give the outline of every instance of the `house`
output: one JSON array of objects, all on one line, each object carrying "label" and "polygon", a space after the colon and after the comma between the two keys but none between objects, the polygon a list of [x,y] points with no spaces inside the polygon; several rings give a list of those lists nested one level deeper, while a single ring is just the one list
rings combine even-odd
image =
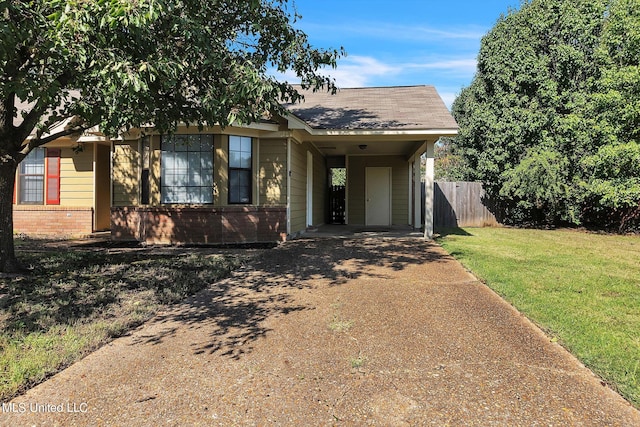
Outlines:
[{"label": "house", "polygon": [[110,152],[111,142],[97,132],[87,132],[83,135],[77,135],[59,138],[43,147],[35,148],[18,166],[13,202],[14,233],[50,235],[87,235],[97,231],[109,230],[110,224]]},{"label": "house", "polygon": [[[343,221],[351,225],[374,226],[408,225],[421,228],[420,155],[427,153],[427,181],[433,182],[433,145],[441,136],[451,136],[457,134],[457,125],[434,88],[429,86],[342,89],[337,94],[303,91],[305,102],[286,106],[286,114],[248,125],[222,128],[213,126],[203,128],[181,127],[172,135],[160,135],[151,128],[133,130],[110,142],[111,179],[109,188],[105,189],[103,141],[85,145],[85,162],[92,158],[92,178],[87,174],[84,186],[94,182],[93,201],[107,193],[110,204],[109,228],[113,239],[141,241],[151,243],[222,243],[278,241],[329,221],[329,192],[332,171],[343,168],[346,172]],[[104,226],[104,209],[101,203],[91,206],[94,211],[93,229]],[[66,186],[74,187],[71,167],[67,178],[61,166],[59,183],[61,194],[66,194]],[[70,199],[61,197],[59,205],[43,203],[29,209],[71,208]],[[433,230],[432,210],[427,209],[425,229],[428,237]],[[67,158],[74,159],[69,152],[62,150],[60,159]],[[427,192],[427,206],[432,198],[432,191]],[[98,134],[82,136],[86,139],[98,138]],[[45,170],[49,156],[45,152]]]}]

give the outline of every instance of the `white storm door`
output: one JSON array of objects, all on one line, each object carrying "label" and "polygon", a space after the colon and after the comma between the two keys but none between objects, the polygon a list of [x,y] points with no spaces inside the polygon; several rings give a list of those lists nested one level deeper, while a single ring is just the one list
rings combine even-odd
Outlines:
[{"label": "white storm door", "polygon": [[366,225],[378,225],[387,226],[391,225],[391,167],[367,167],[365,172],[366,176],[365,188],[366,194],[365,205],[366,221]]}]

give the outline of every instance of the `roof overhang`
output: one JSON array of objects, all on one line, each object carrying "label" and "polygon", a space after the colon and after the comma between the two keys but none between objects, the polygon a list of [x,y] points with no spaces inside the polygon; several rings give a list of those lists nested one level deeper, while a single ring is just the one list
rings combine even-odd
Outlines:
[{"label": "roof overhang", "polygon": [[452,137],[458,134],[458,128],[442,129],[321,129],[313,128],[299,118],[292,114],[288,114],[286,118],[289,129],[293,130],[293,138],[301,142],[309,142],[315,145],[321,153],[327,156],[358,155],[401,155],[408,158],[416,154],[426,143],[435,142],[442,137]]}]

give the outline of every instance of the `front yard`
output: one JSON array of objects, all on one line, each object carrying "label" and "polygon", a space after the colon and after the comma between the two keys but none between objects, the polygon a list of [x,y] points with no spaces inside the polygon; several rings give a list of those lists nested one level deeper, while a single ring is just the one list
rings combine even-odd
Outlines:
[{"label": "front yard", "polygon": [[116,337],[127,333],[150,318],[167,305],[178,302],[225,276],[248,260],[253,251],[245,250],[158,248],[127,248],[76,246],[60,242],[50,242],[35,240],[16,240],[17,255],[24,264],[33,268],[33,273],[26,276],[0,278],[0,401],[5,402],[17,394],[38,383]]},{"label": "front yard", "polygon": [[552,340],[558,341],[634,405],[640,408],[640,237],[604,235],[568,230],[553,231],[504,228],[468,228],[462,229],[440,230],[439,243],[489,286],[544,330]]}]

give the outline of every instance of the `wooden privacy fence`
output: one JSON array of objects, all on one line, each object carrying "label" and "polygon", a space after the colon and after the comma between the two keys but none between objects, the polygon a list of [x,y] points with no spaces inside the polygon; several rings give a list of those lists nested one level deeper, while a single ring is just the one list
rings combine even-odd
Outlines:
[{"label": "wooden privacy fence", "polygon": [[434,227],[473,227],[494,226],[499,224],[494,215],[488,208],[489,203],[485,199],[485,193],[480,182],[450,182],[436,181],[434,187]]}]

